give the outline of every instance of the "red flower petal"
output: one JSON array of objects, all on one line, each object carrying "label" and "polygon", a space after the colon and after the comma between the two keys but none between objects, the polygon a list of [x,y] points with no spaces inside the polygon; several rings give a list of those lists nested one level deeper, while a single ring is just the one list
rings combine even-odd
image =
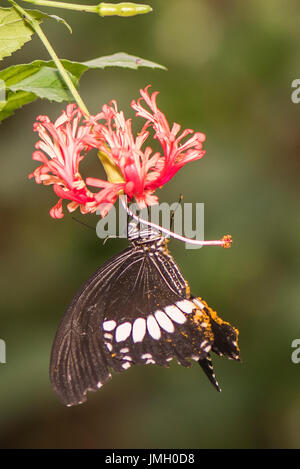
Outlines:
[{"label": "red flower petal", "polygon": [[[53,186],[54,191],[60,199],[56,206],[51,209],[50,214],[55,218],[62,218],[62,199],[69,200],[68,210],[72,211],[79,207],[82,213],[95,212],[99,206],[102,214],[106,213],[112,206],[122,190],[130,199],[135,198],[141,208],[157,203],[158,199],[154,191],[165,184],[187,163],[202,158],[206,152],[202,149],[205,138],[205,134],[188,129],[181,131],[181,126],[175,123],[170,126],[165,115],[157,106],[157,91],[149,95],[149,86],[139,92],[141,96],[137,101],[132,101],[131,107],[136,111],[136,115],[146,120],[137,137],[133,136],[130,118],[126,120],[124,114],[118,111],[116,100],[102,107],[102,111],[94,116],[85,117],[75,104],[70,104],[53,124],[47,116],[38,116],[37,121],[34,125],[34,130],[39,133],[40,139],[33,154],[33,160],[43,163],[30,174],[29,178],[35,178],[36,182]],[[83,181],[79,167],[81,162],[91,148],[96,148],[107,155],[120,171],[125,183],[113,183],[90,177]],[[143,147],[150,136],[149,130],[152,126],[154,137],[161,144],[161,152],[153,153],[151,146]],[[87,188],[87,184],[101,190],[93,193]]]}]

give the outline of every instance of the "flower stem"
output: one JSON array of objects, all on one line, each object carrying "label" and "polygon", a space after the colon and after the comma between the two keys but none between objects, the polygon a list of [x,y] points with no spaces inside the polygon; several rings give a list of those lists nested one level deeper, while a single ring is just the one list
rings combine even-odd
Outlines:
[{"label": "flower stem", "polygon": [[84,12],[93,12],[97,13],[98,6],[96,5],[84,5],[68,3],[49,0],[22,0],[25,2],[31,3],[36,5],[53,7],[67,9]]},{"label": "flower stem", "polygon": [[69,3],[49,0],[23,0],[23,1],[37,5],[53,7],[66,9],[84,12],[96,13],[103,17],[104,16],[124,16],[124,17],[147,13],[152,11],[152,8],[148,5],[132,3],[133,2],[123,2],[118,4],[106,3],[102,2],[97,5],[86,5]]},{"label": "flower stem", "polygon": [[205,241],[186,238],[156,224],[143,219],[133,213],[128,207],[126,202],[126,198],[124,195],[120,195],[121,202],[124,208],[129,215],[134,219],[141,223],[151,227],[174,238],[187,243],[202,246],[220,246],[226,248],[231,247],[232,239],[231,235],[226,235],[220,240]]},{"label": "flower stem", "polygon": [[74,99],[77,103],[80,109],[88,116],[89,114],[88,110],[83,101],[72,81],[69,75],[63,66],[61,62],[53,48],[45,35],[42,30],[38,22],[25,10],[17,4],[12,0],[8,0],[14,7],[22,16],[29,24],[39,37],[44,45],[55,64],[62,77],[70,91]]}]

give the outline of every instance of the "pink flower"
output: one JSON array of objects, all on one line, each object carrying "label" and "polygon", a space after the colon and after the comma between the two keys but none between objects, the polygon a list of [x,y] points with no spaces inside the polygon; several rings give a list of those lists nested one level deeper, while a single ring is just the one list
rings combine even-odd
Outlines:
[{"label": "pink flower", "polygon": [[103,213],[115,203],[119,190],[123,187],[104,181],[99,181],[99,186],[103,190],[95,194],[88,189],[79,171],[79,165],[89,150],[98,144],[90,122],[82,122],[83,113],[72,103],[53,124],[47,116],[38,116],[33,129],[38,132],[41,139],[36,145],[37,150],[33,154],[33,159],[42,163],[28,178],[34,178],[38,184],[53,185],[53,190],[60,199],[50,211],[50,215],[54,218],[63,218],[62,200],[66,199],[71,201],[67,206],[69,212],[73,212],[79,206],[82,213],[95,212],[100,204]]},{"label": "pink flower", "polygon": [[[101,112],[94,116],[90,116],[83,120],[83,113],[74,105],[69,105],[53,125],[47,116],[39,116],[34,127],[41,139],[36,145],[37,150],[33,154],[33,159],[43,163],[29,177],[35,177],[36,183],[51,184],[60,201],[50,210],[50,215],[55,218],[63,218],[62,200],[66,199],[72,201],[66,206],[71,213],[79,206],[82,213],[94,212],[100,207],[101,214],[105,215],[115,202],[121,191],[131,199],[135,198],[140,208],[157,203],[158,199],[154,192],[165,184],[187,163],[203,157],[205,153],[202,148],[206,136],[202,133],[195,133],[189,129],[180,132],[181,128],[179,124],[174,123],[171,129],[165,116],[156,105],[157,91],[149,96],[148,87],[140,91],[141,97],[138,101],[132,101],[131,106],[139,116],[147,120],[136,137],[133,136],[130,119],[126,120],[123,113],[118,111],[116,102],[112,101],[109,106],[104,104]],[[117,171],[119,178],[106,181],[90,177],[84,181],[79,171],[79,164],[91,148],[97,148]],[[154,132],[154,138],[158,140],[161,146],[161,152],[154,153],[150,145],[144,148],[151,126]],[[95,194],[86,187],[91,186],[101,189]],[[147,107],[142,106],[142,100]],[[110,177],[110,171],[105,167]]]},{"label": "pink flower", "polygon": [[[183,166],[187,163],[203,157],[205,153],[202,148],[206,137],[203,133],[195,133],[189,129],[185,130],[179,135],[181,128],[179,124],[174,123],[171,129],[165,116],[158,108],[156,102],[158,91],[149,96],[148,87],[144,90],[140,90],[141,97],[137,102],[132,100],[131,107],[136,111],[136,115],[147,120],[135,139],[132,133],[131,126],[131,120],[125,120],[123,112],[118,112],[116,102],[112,101],[111,106],[104,105],[101,113],[93,117],[95,125],[95,133],[98,134],[99,150],[105,153],[119,169],[124,179],[124,192],[131,200],[133,196],[141,208],[157,203],[158,198],[153,194],[157,188],[161,187],[169,181],[177,172]],[[143,150],[143,146],[149,136],[149,126],[154,129],[154,138],[160,142],[162,152],[153,153],[152,148],[148,146]],[[143,100],[149,109],[145,109],[142,105]],[[93,184],[92,180],[88,177],[87,182]],[[182,142],[190,134],[194,135]],[[102,119],[105,123],[99,123]]]},{"label": "pink flower", "polygon": [[[187,163],[204,157],[203,143],[206,138],[205,134],[186,129],[179,135],[181,128],[180,124],[174,123],[171,129],[165,116],[158,108],[156,102],[156,98],[159,92],[155,92],[149,97],[148,87],[144,90],[140,90],[141,98],[136,102],[132,100],[131,107],[136,111],[136,115],[147,119],[144,129],[144,132],[149,125],[153,127],[155,134],[154,138],[158,139],[162,148],[162,154],[157,155],[157,161],[154,168],[154,172],[149,174],[147,179],[144,184],[148,190],[154,190],[166,184],[177,172],[182,167]],[[150,110],[150,112],[141,105],[142,99],[146,103]],[[193,134],[192,137],[182,142],[187,136]]]}]

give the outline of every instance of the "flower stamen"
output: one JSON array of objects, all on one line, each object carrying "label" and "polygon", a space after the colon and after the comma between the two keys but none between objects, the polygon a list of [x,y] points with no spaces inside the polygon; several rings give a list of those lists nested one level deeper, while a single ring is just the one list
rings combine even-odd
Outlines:
[{"label": "flower stamen", "polygon": [[129,208],[123,195],[120,196],[122,205],[130,217],[142,224],[146,225],[159,231],[169,236],[186,243],[201,246],[220,246],[226,248],[231,248],[232,239],[231,235],[226,235],[220,240],[200,240],[187,238],[171,231],[154,223],[144,219],[133,213]]}]

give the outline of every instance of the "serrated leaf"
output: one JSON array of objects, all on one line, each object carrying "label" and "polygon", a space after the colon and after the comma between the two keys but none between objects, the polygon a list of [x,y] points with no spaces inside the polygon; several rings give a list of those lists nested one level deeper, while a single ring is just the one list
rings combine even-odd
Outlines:
[{"label": "serrated leaf", "polygon": [[161,69],[166,70],[166,67],[151,61],[127,54],[127,53],[120,52],[112,55],[100,57],[83,63],[81,63],[89,68],[103,68],[113,66],[128,68],[133,69],[137,69],[140,67],[158,68]]},{"label": "serrated leaf", "polygon": [[[66,101],[70,101],[73,99],[72,95],[57,70],[51,67],[43,66],[35,73],[14,84],[9,86],[10,91],[25,91],[33,93],[40,98],[46,98],[57,102]],[[73,77],[74,84],[77,84],[77,80]]]},{"label": "serrated leaf", "polygon": [[6,88],[10,88],[10,86],[24,79],[29,76],[34,74],[39,71],[41,67],[46,63],[48,64],[50,62],[35,61],[29,64],[14,65],[0,71],[0,78],[5,82]]},{"label": "serrated leaf", "polygon": [[[167,69],[163,66],[141,58],[129,55],[125,53],[117,53],[112,55],[98,58],[85,62],[77,62],[64,59],[61,61],[66,70],[78,79],[80,78],[83,73],[89,69],[102,69],[114,66],[135,69],[139,67],[147,67],[164,69]],[[50,61],[37,60],[27,64],[14,65],[0,71],[0,78],[6,82],[6,86],[8,87],[18,82],[35,73],[44,66],[54,68],[56,69],[54,62]]]},{"label": "serrated leaf", "polygon": [[53,19],[65,25],[71,34],[72,34],[72,29],[71,27],[63,18],[56,15],[49,15],[45,13],[39,12],[42,13],[42,18]]},{"label": "serrated leaf", "polygon": [[[14,110],[38,98],[45,98],[50,100],[59,102],[64,101],[72,101],[73,98],[60,75],[53,61],[47,61],[37,60],[29,64],[24,64],[12,66],[0,71],[0,80],[5,81],[5,86],[9,96],[7,102],[0,112],[0,121],[12,114]],[[165,69],[164,67],[153,62],[123,53],[118,53],[110,56],[102,57],[86,62],[76,62],[65,60],[60,61],[68,72],[75,86],[78,86],[78,82],[83,73],[90,69],[102,69],[110,66],[125,67],[134,69],[140,66]]]},{"label": "serrated leaf", "polygon": [[28,104],[33,101],[38,97],[32,93],[30,93],[22,91],[19,91],[15,93],[9,92],[7,98],[5,105],[1,110],[0,108],[0,122],[13,114],[15,110],[16,110],[26,104]]},{"label": "serrated leaf", "polygon": [[23,46],[26,42],[30,40],[33,33],[32,28],[25,24],[23,19],[17,11],[13,8],[0,8],[0,59],[10,55],[15,51]]},{"label": "serrated leaf", "polygon": [[[34,31],[27,21],[25,21],[21,14],[12,7],[10,8],[0,8],[0,59],[10,55],[14,52],[22,47],[25,43],[29,41],[34,33]],[[61,18],[54,15],[49,15],[38,10],[25,10],[39,23],[44,19],[49,18],[59,21],[65,24],[72,33],[70,26]]]}]

